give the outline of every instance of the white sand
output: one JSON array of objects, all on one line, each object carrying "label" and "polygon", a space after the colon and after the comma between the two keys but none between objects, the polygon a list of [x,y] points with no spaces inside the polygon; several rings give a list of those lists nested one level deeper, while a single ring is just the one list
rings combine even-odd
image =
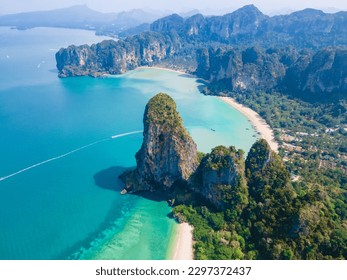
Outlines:
[{"label": "white sand", "polygon": [[168,68],[161,67],[157,66],[142,66],[135,68],[138,69],[155,69],[162,70],[166,71],[173,72],[184,75],[188,75],[192,77],[196,77],[195,76],[185,72],[184,71],[176,70]]},{"label": "white sand", "polygon": [[266,123],[264,119],[262,119],[258,113],[247,107],[237,102],[233,98],[229,97],[219,97],[219,98],[239,111],[246,116],[254,127],[260,134],[262,138],[266,140],[269,144],[272,150],[278,153],[278,144],[275,139],[273,131],[270,126]]},{"label": "white sand", "polygon": [[188,223],[182,223],[178,225],[180,226],[179,227],[177,239],[175,243],[175,245],[172,259],[175,260],[193,260],[194,255],[193,252],[193,237],[192,233],[193,229]]}]

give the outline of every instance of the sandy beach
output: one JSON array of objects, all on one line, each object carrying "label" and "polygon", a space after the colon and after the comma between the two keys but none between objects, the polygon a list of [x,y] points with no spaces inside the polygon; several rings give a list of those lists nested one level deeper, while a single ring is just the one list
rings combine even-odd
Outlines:
[{"label": "sandy beach", "polygon": [[174,247],[172,259],[175,260],[193,260],[193,238],[192,234],[193,228],[187,223],[180,223],[179,227]]},{"label": "sandy beach", "polygon": [[155,69],[167,71],[174,72],[179,74],[186,75],[193,77],[195,77],[194,75],[184,72],[185,71],[176,70],[168,68],[156,66],[142,66],[135,68],[138,69]]},{"label": "sandy beach", "polygon": [[229,97],[219,97],[220,99],[239,111],[246,116],[254,127],[260,134],[262,138],[266,140],[269,144],[272,150],[278,153],[278,144],[275,140],[273,131],[271,128],[259,114],[251,109],[235,101],[233,98]]}]

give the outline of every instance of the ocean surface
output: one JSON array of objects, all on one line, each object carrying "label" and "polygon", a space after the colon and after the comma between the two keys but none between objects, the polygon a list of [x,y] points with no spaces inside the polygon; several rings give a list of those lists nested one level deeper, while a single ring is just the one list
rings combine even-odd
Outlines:
[{"label": "ocean surface", "polygon": [[203,96],[198,91],[199,81],[186,75],[155,69],[141,69],[119,76],[97,79],[85,77],[58,79],[54,55],[60,48],[73,44],[92,44],[104,39],[88,31],[46,28],[38,28],[22,31],[0,27],[0,231],[0,259],[166,259],[177,228],[176,223],[168,217],[170,210],[166,202],[154,197],[143,197],[136,195],[119,195],[123,185],[117,178],[123,171],[135,166],[135,154],[142,142],[142,121],[145,104],[157,92],[166,92],[173,97],[186,125],[201,151],[207,152],[216,145],[234,145],[247,151],[255,140],[255,131],[244,116],[216,98]]}]

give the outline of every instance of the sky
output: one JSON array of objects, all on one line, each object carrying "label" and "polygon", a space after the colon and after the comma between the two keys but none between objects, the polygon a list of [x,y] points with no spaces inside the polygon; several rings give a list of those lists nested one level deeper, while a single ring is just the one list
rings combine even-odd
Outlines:
[{"label": "sky", "polygon": [[104,12],[118,12],[126,10],[130,10],[136,8],[144,8],[158,10],[168,10],[176,12],[186,11],[194,9],[197,9],[206,13],[221,12],[227,13],[248,4],[253,4],[258,7],[261,11],[268,14],[274,13],[281,13],[281,11],[298,10],[310,7],[313,8],[324,9],[328,11],[334,11],[333,7],[339,10],[347,10],[347,0],[260,0],[255,0],[251,1],[243,0],[141,0],[59,0],[55,1],[49,0],[0,0],[0,14],[6,14],[39,10],[47,10],[71,6],[78,4],[86,4],[92,9]]}]

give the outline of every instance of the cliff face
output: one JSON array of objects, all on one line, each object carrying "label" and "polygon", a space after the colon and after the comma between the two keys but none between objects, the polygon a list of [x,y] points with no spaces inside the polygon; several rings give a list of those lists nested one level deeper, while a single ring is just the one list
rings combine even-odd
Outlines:
[{"label": "cliff face", "polygon": [[218,146],[203,158],[196,174],[196,180],[192,190],[200,194],[217,208],[221,210],[227,209],[240,213],[243,208],[247,203],[247,196],[248,194],[246,182],[244,174],[244,166],[243,151],[237,150],[233,147]]},{"label": "cliff face", "polygon": [[176,105],[170,96],[160,93],[151,99],[146,106],[144,117],[144,137],[142,146],[136,155],[137,169],[123,176],[127,190],[132,191],[150,190],[150,191],[171,189],[175,182],[183,182],[188,180],[190,176],[196,169],[198,165],[196,145],[184,127],[181,118],[176,110]]},{"label": "cliff face", "polygon": [[[146,106],[144,116],[144,138],[141,148],[136,155],[137,166],[135,170],[125,172],[121,177],[128,192],[151,191],[164,191],[174,197],[187,196],[203,198],[220,211],[227,210],[231,219],[240,216],[243,210],[248,204],[249,198],[265,203],[264,193],[280,191],[290,185],[289,174],[279,156],[271,150],[266,140],[259,140],[252,146],[245,164],[244,157],[244,152],[233,147],[218,146],[202,157],[199,164],[196,145],[184,127],[182,120],[176,109],[176,105],[173,99],[167,94],[159,93],[150,100]],[[274,188],[269,190],[269,184]]]},{"label": "cliff face", "polygon": [[163,18],[163,20],[158,20],[152,23],[149,30],[157,32],[162,32],[167,33],[165,32],[170,32],[173,30],[179,31],[183,27],[184,21],[184,19],[178,15],[177,14],[173,14]]},{"label": "cliff face", "polygon": [[243,50],[226,47],[215,49],[208,49],[200,50],[197,54],[198,67],[196,72],[198,76],[200,76],[212,82],[222,84],[227,89],[235,91],[246,91],[267,90],[276,88],[279,83],[285,75],[285,65],[281,61],[281,56],[274,54],[269,54],[260,48],[254,47]]},{"label": "cliff face", "polygon": [[306,96],[306,97],[332,94],[346,96],[347,92],[347,49],[342,47],[328,48],[320,50],[316,52],[308,50],[297,51],[295,48],[289,47],[282,49],[271,48],[266,50],[256,47],[249,48],[244,50],[227,47],[202,49],[197,52],[197,56],[198,66],[196,71],[197,75],[230,90],[237,92],[252,92],[261,90],[270,92],[275,90],[293,95]]},{"label": "cliff face", "polygon": [[180,46],[179,38],[172,36],[149,32],[126,39],[122,41],[118,41],[108,40],[91,46],[85,45],[77,47],[75,45],[60,49],[56,54],[57,67],[59,71],[59,77],[91,75],[89,76],[98,76],[105,73],[112,74],[121,74],[140,66],[144,66],[151,65],[156,62],[173,55]]},{"label": "cliff face", "polygon": [[[288,91],[291,91],[295,93],[305,93],[318,95],[321,94],[337,94],[346,97],[347,93],[347,48],[341,48],[327,48],[319,51],[311,55],[306,55],[300,56],[294,64],[290,66],[286,72],[282,86]],[[296,80],[296,84],[292,82]]]}]

